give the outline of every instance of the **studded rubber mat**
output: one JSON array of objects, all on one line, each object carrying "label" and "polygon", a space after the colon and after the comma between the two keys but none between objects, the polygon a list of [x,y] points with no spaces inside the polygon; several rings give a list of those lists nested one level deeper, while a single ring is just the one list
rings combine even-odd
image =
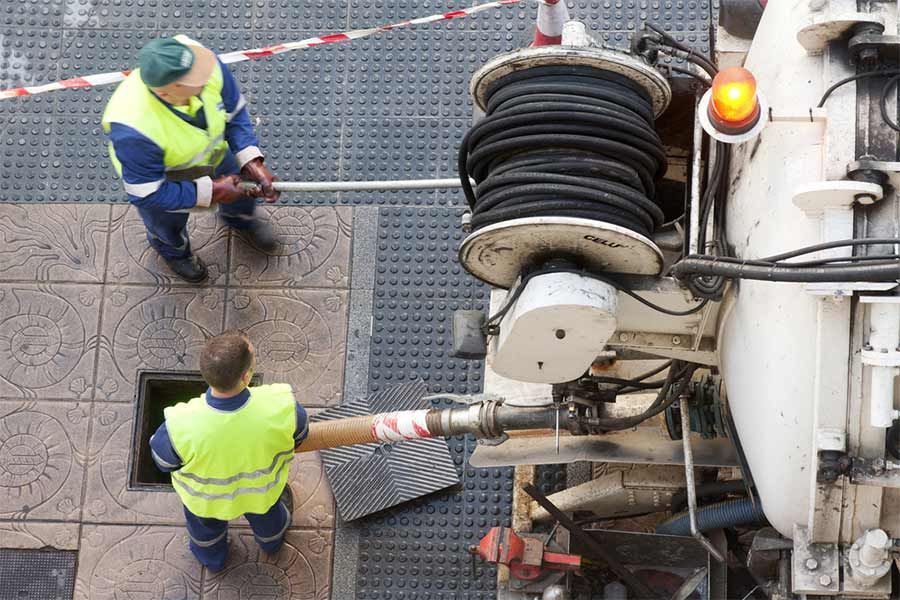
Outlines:
[{"label": "studded rubber mat", "polygon": [[[460,483],[446,440],[439,438],[409,441],[396,444],[366,444],[329,449],[321,452],[327,476],[335,497],[340,516],[345,521],[350,521]],[[427,389],[420,380],[386,388],[369,396],[324,411],[313,417],[317,422],[394,411],[431,408],[430,402],[424,399]]]},{"label": "studded rubber mat", "polygon": [[[446,177],[454,173],[457,144],[471,121],[471,103],[467,92],[470,75],[491,57],[529,43],[537,5],[525,2],[468,18],[273,57],[232,66],[248,103],[270,165],[282,180],[392,179]],[[151,37],[184,31],[217,51],[247,48],[424,15],[469,5],[458,0],[397,1],[257,2],[250,0],[126,3],[110,0],[0,0],[0,87],[26,85],[133,66],[137,50]],[[110,165],[99,119],[114,85],[86,90],[65,90],[0,103],[0,202],[126,202],[125,194]],[[710,0],[570,0],[570,14],[587,22],[593,34],[611,46],[625,48],[643,20],[650,20],[699,51],[709,53]],[[460,205],[461,192],[449,191],[286,194],[284,202],[303,204],[311,202],[410,205]]]},{"label": "studded rubber mat", "polygon": [[[482,363],[450,358],[450,323],[454,309],[486,309],[490,291],[466,273],[454,259],[462,235],[459,225],[460,209],[439,208],[381,208],[375,279],[369,388],[372,393],[398,383],[422,378],[431,393],[473,393],[482,390]],[[477,470],[467,466],[468,456],[474,449],[475,440],[458,437],[450,440],[450,449],[462,485],[366,518],[360,536],[356,596],[361,599],[392,598],[493,598],[497,572],[480,562],[473,564],[466,550],[495,525],[509,524],[513,489],[512,468]],[[438,404],[442,409],[453,405],[449,400]]]},{"label": "studded rubber mat", "polygon": [[76,553],[68,551],[18,550],[0,548],[0,600],[72,600],[74,589]]}]

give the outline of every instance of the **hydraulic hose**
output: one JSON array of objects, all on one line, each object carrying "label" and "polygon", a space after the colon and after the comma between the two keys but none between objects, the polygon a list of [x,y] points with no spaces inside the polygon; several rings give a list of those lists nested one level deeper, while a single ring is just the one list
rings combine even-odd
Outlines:
[{"label": "hydraulic hose", "polygon": [[726,262],[718,260],[714,257],[694,257],[681,260],[672,267],[671,272],[678,279],[700,276],[719,276],[735,279],[744,279],[780,282],[852,282],[856,281],[873,282],[897,281],[900,277],[900,264],[896,260],[886,261],[882,264],[836,265],[826,265],[817,267],[765,266],[751,264]]},{"label": "hydraulic hose", "polygon": [[[461,144],[458,163],[460,181],[472,212],[472,230],[513,219],[542,216],[568,216],[595,220],[616,224],[648,237],[663,220],[663,213],[655,200],[655,180],[665,172],[666,161],[662,143],[654,128],[653,104],[646,91],[625,76],[589,66],[560,65],[534,67],[510,73],[490,85],[486,93],[486,116],[468,131]],[[473,189],[469,176],[477,183]]]},{"label": "hydraulic hose", "polygon": [[[747,498],[718,503],[699,508],[696,514],[698,531],[702,532],[741,525],[754,524],[765,520],[765,515],[758,500],[754,503],[751,499]],[[682,513],[660,524],[656,529],[657,534],[685,536],[691,536],[690,518],[688,513]]]}]

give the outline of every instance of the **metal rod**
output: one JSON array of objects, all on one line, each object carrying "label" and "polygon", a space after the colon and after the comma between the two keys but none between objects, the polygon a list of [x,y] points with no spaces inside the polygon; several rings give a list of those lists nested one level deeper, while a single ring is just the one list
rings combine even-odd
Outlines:
[{"label": "metal rod", "polygon": [[532,484],[526,484],[521,488],[540,505],[563,527],[574,537],[591,550],[594,554],[605,562],[609,567],[635,594],[639,598],[645,599],[659,597],[654,592],[613,556],[598,542],[555,506],[551,501]]},{"label": "metal rod", "polygon": [[706,548],[709,553],[719,562],[724,562],[724,558],[717,548],[698,529],[696,516],[697,502],[694,475],[694,467],[690,436],[689,398],[688,394],[683,394],[679,399],[684,459],[690,528],[692,536]]},{"label": "metal rod", "polygon": [[[699,118],[695,118],[693,134],[693,149],[691,169],[690,203],[688,241],[688,254],[696,254],[698,250],[698,242],[701,188],[701,174],[703,133]],[[699,110],[701,94],[697,94],[695,105],[695,111]]]},{"label": "metal rod", "polygon": [[[272,184],[275,190],[281,192],[327,192],[350,191],[383,191],[433,189],[452,189],[461,187],[461,182],[458,178],[432,179],[356,181],[277,181]],[[254,182],[243,182],[239,185],[244,187],[255,186]]]}]

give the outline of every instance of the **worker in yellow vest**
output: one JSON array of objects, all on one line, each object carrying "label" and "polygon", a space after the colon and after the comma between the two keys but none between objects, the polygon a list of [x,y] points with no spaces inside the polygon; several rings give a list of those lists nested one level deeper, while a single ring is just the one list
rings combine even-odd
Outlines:
[{"label": "worker in yellow vest", "polygon": [[[114,168],[122,179],[130,202],[135,205],[146,227],[149,243],[177,275],[192,283],[202,282],[207,276],[207,269],[191,250],[187,227],[188,211],[218,205],[219,214],[228,225],[243,232],[258,249],[267,252],[277,249],[277,240],[270,226],[255,217],[256,195],[274,203],[279,195],[272,186],[274,178],[266,165],[242,95],[233,76],[213,52],[183,34],[171,38],[154,39],[141,49],[138,56],[139,66],[116,88],[101,120],[109,141],[110,155]],[[260,191],[246,192],[238,188],[241,178],[258,183]]]},{"label": "worker in yellow vest", "polygon": [[308,434],[307,412],[295,400],[290,386],[284,383],[249,387],[255,364],[254,346],[243,332],[233,330],[209,339],[199,358],[200,372],[210,387],[204,395],[165,409],[165,420],[150,439],[151,455],[160,470],[171,473],[173,486],[184,506],[190,549],[199,562],[215,573],[223,568],[228,555],[227,522],[242,515],[246,517],[262,550],[272,555],[282,546],[284,535],[291,522],[292,502],[287,480],[294,449]]}]

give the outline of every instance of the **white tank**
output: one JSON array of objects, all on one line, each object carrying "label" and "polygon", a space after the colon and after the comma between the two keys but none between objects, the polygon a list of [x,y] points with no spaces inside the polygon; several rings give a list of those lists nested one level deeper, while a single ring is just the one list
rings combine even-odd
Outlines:
[{"label": "white tank", "polygon": [[[720,315],[718,341],[720,363],[734,420],[768,519],[780,533],[791,538],[793,526],[809,523],[817,351],[817,314],[822,300],[806,291],[803,284],[742,281],[731,287]],[[808,56],[795,34],[811,16],[808,2],[769,2],[745,65],[753,72],[777,119],[769,123],[759,138],[734,147],[731,189],[727,206],[728,237],[740,257],[757,258],[821,242],[821,220],[802,212],[792,201],[793,192],[802,185],[843,176],[854,151],[853,128],[837,145],[826,133],[825,123],[789,119],[803,114],[816,105],[825,87],[826,56]],[[848,386],[838,384],[849,368],[844,362],[844,373],[833,373],[835,384],[826,394],[846,399]],[[848,315],[824,334],[841,338],[843,328],[850,328]],[[830,126],[837,128],[840,117],[829,108]],[[840,79],[846,73],[831,71],[830,80]],[[835,351],[848,352],[849,338],[844,334],[845,345]],[[844,94],[855,94],[852,85]]]}]

